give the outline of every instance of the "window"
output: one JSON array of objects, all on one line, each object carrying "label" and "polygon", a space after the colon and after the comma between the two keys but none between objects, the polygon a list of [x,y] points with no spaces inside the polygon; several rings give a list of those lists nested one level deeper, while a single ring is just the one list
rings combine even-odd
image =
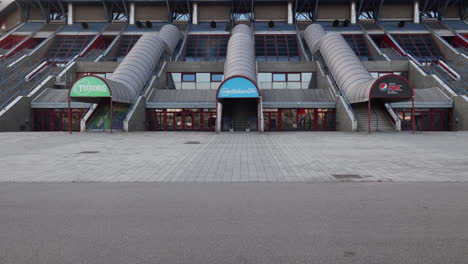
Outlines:
[{"label": "window", "polygon": [[300,82],[301,80],[301,74],[299,73],[288,73],[287,77],[287,81],[290,82]]},{"label": "window", "polygon": [[430,34],[395,34],[394,37],[401,47],[402,46],[409,53],[420,61],[425,61],[438,60],[442,55],[437,45],[433,40]]},{"label": "window", "polygon": [[301,74],[299,73],[273,73],[272,78],[273,82],[301,82]]},{"label": "window", "polygon": [[284,82],[288,79],[286,79],[286,74],[284,73],[275,73],[271,76],[273,76],[272,79],[273,77],[273,82]]},{"label": "window", "polygon": [[76,78],[80,78],[86,76],[92,75],[104,78],[106,78],[106,79],[112,76],[112,73],[96,72],[77,72],[76,74]]},{"label": "window", "polygon": [[255,35],[255,48],[256,56],[258,61],[299,61],[301,56],[299,52],[299,48],[297,39],[296,35],[262,35],[258,34],[260,35]]},{"label": "window", "polygon": [[194,73],[183,73],[182,76],[182,82],[195,82],[196,80],[196,74]]},{"label": "window", "polygon": [[360,34],[344,34],[343,37],[347,42],[349,45],[353,50],[358,57],[370,57],[370,54],[364,35]]},{"label": "window", "polygon": [[371,76],[374,78],[378,78],[383,76],[392,74],[397,75],[399,75],[405,78],[408,78],[408,72],[370,72]]},{"label": "window", "polygon": [[229,38],[229,35],[189,35],[187,41],[185,48],[184,55],[184,61],[224,61],[226,56],[227,46]]},{"label": "window", "polygon": [[219,73],[212,73],[211,76],[211,82],[222,82],[223,78],[223,74]]}]

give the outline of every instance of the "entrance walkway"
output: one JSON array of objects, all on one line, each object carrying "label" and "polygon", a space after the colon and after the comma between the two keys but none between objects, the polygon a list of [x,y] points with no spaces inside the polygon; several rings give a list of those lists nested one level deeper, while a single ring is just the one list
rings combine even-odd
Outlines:
[{"label": "entrance walkway", "polygon": [[0,133],[0,181],[17,182],[51,182],[92,181],[115,182],[123,181],[192,182],[315,182],[350,180],[357,181],[468,181],[468,132],[429,132],[412,134],[408,133],[376,133],[369,135],[365,133],[321,132],[243,133],[233,133],[225,132],[217,135],[213,133],[169,132],[116,133],[112,135],[108,133],[75,133],[71,135],[60,132],[37,132],[33,133]]}]

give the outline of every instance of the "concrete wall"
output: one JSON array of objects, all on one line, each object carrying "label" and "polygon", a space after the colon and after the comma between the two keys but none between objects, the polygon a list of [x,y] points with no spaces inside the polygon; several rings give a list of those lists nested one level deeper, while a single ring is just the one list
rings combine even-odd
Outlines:
[{"label": "concrete wall", "polygon": [[30,131],[31,129],[32,122],[31,101],[31,97],[20,96],[13,101],[6,109],[0,111],[0,132]]},{"label": "concrete wall", "polygon": [[381,53],[380,53],[376,44],[370,37],[367,37],[370,35],[364,35],[364,38],[368,48],[369,48],[370,55],[375,58],[378,57],[382,58],[383,61],[384,59]]},{"label": "concrete wall", "polygon": [[107,16],[104,7],[101,5],[90,6],[82,5],[75,5],[73,9],[74,14],[73,15],[75,22],[106,22],[107,20]]},{"label": "concrete wall", "polygon": [[8,31],[18,24],[22,22],[21,9],[19,8],[17,8],[14,10],[9,14],[4,17],[0,18],[0,32],[6,32]]},{"label": "concrete wall", "polygon": [[445,14],[444,13],[445,19],[459,19],[461,18],[463,21],[463,18],[460,17],[460,10],[459,7],[455,6],[451,6],[453,7],[448,7]]},{"label": "concrete wall", "polygon": [[412,63],[409,63],[409,81],[412,85],[414,89],[426,88],[437,87],[449,97],[453,100],[454,105],[453,112],[452,126],[454,130],[468,130],[468,99],[465,95],[465,97],[457,95],[453,92],[452,92],[448,86],[444,85],[433,75],[428,75],[418,70],[416,66]]},{"label": "concrete wall", "polygon": [[435,36],[432,36],[432,37],[437,45],[440,47],[442,53],[447,59],[448,60],[457,60],[459,56],[460,55],[456,53],[449,44]]},{"label": "concrete wall", "polygon": [[[316,79],[316,85],[318,89],[330,89],[331,87],[331,85],[325,75],[323,74],[322,73],[318,65],[317,64]],[[318,62],[315,63],[318,64]]]},{"label": "concrete wall", "polygon": [[43,44],[42,42],[41,45],[32,55],[31,53],[31,58],[32,60],[37,62],[41,60],[49,49],[55,38],[56,37],[52,37],[49,39],[45,39]]},{"label": "concrete wall", "polygon": [[[443,89],[441,84],[435,79],[433,75],[427,75],[419,69],[412,63],[409,63],[409,68],[408,72],[409,76],[408,75],[408,80],[413,87],[415,89],[430,88],[437,87],[441,88],[442,91],[446,91]],[[452,95],[448,94],[446,95],[450,96]]]},{"label": "concrete wall", "polygon": [[[315,62],[305,61],[301,61],[299,62],[258,62],[258,72],[313,72],[317,70]],[[224,72],[224,62],[168,62],[167,67],[167,72]]]},{"label": "concrete wall", "polygon": [[384,20],[413,20],[413,8],[414,8],[412,3],[408,3],[410,4],[384,4],[380,13],[379,19]]},{"label": "concrete wall", "polygon": [[39,8],[29,8],[29,15],[28,20],[31,21],[46,21],[46,18],[43,13],[41,9]]},{"label": "concrete wall", "polygon": [[332,21],[336,19],[344,20],[345,19],[350,19],[350,9],[351,7],[349,3],[345,4],[321,4],[319,3],[317,15],[317,19],[320,21]]},{"label": "concrete wall", "polygon": [[380,71],[378,72],[383,72],[388,71],[386,72],[403,71],[408,71],[408,61],[406,60],[399,60],[397,61],[361,61],[368,71],[373,72]]},{"label": "concrete wall", "polygon": [[336,130],[339,131],[343,131],[352,132],[356,130],[354,129],[353,128],[353,119],[350,115],[346,109],[347,109],[347,107],[340,95],[336,101]]},{"label": "concrete wall", "polygon": [[[66,82],[66,86],[67,85],[71,86],[75,81],[76,79],[76,75],[77,63],[75,63],[65,72],[65,76],[64,78]],[[68,86],[65,88],[69,88]]]},{"label": "concrete wall", "polygon": [[76,64],[76,72],[114,72],[114,71],[120,63],[121,62],[96,62],[82,61],[78,61]]},{"label": "concrete wall", "polygon": [[118,38],[118,39],[113,42],[112,46],[104,57],[110,58],[108,57],[114,57],[116,53],[117,54],[119,46],[119,45],[122,39],[122,35],[119,35],[115,37]]},{"label": "concrete wall", "polygon": [[165,5],[136,5],[135,10],[135,20],[138,21],[164,22],[168,22],[168,13],[167,6]]},{"label": "concrete wall", "polygon": [[317,70],[317,66],[315,62],[307,61],[301,61],[297,62],[258,62],[258,72],[313,72]]},{"label": "concrete wall", "polygon": [[32,118],[31,103],[34,98],[42,92],[45,88],[53,86],[53,82],[54,78],[49,78],[44,81],[34,89],[31,93],[26,96],[19,96],[4,109],[0,111],[0,132],[28,131],[32,130]]},{"label": "concrete wall", "polygon": [[287,21],[288,17],[288,6],[286,5],[256,5],[255,8],[255,20],[258,21]]},{"label": "concrete wall", "polygon": [[142,96],[138,97],[137,102],[135,103],[133,111],[129,113],[128,120],[124,121],[124,130],[128,132],[139,131],[145,131],[146,129],[146,98]]},{"label": "concrete wall", "polygon": [[453,119],[454,123],[453,126],[454,130],[462,130],[467,131],[468,129],[468,97],[464,96],[454,96],[456,97],[452,97],[452,98],[454,102],[453,115]]},{"label": "concrete wall", "polygon": [[198,19],[200,22],[221,21],[230,21],[230,17],[231,13],[230,8],[232,8],[228,5],[206,5],[200,4],[198,8]]},{"label": "concrete wall", "polygon": [[166,67],[166,71],[169,72],[224,72],[224,62],[168,62]]}]

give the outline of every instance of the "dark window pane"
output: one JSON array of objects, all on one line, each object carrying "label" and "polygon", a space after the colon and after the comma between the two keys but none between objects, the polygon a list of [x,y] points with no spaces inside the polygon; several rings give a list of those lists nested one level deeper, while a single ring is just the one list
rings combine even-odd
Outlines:
[{"label": "dark window pane", "polygon": [[189,74],[182,74],[182,81],[185,82],[194,82],[196,79],[196,75],[191,73]]},{"label": "dark window pane", "polygon": [[211,74],[211,81],[214,82],[221,82],[223,78],[223,74]]}]

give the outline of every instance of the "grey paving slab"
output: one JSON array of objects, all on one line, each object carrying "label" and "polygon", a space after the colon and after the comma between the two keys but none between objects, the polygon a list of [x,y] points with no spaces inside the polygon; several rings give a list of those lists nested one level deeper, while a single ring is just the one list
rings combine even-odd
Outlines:
[{"label": "grey paving slab", "polygon": [[[468,132],[396,133],[370,134],[331,132],[235,133],[145,132],[137,133],[82,133],[42,132],[40,133],[0,133],[0,182],[83,182],[91,181],[114,182],[243,182],[321,182],[338,180],[333,175],[344,176],[359,176],[352,181],[468,181]],[[189,141],[197,141],[201,144],[184,144]]]}]

